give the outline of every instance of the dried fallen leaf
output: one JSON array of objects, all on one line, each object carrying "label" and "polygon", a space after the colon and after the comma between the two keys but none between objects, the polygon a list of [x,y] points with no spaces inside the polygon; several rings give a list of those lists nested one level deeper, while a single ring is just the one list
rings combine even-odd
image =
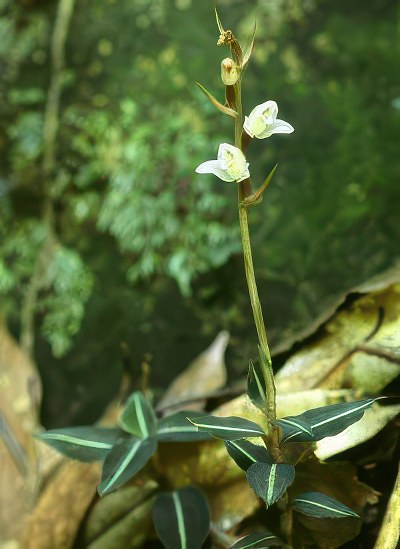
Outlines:
[{"label": "dried fallen leaf", "polygon": [[23,549],[70,549],[73,545],[74,541],[82,520],[88,508],[96,493],[96,487],[100,474],[100,467],[98,463],[85,464],[73,461],[69,461],[62,464],[52,477],[43,491],[35,508],[29,519],[23,538],[22,545]]},{"label": "dried fallen leaf", "polygon": [[104,498],[98,499],[88,516],[83,529],[82,537],[79,541],[80,546],[89,549],[125,549],[129,547],[140,547],[151,529],[151,511],[157,490],[157,482],[137,476],[132,484],[125,485],[119,490]]},{"label": "dried fallen leaf", "polygon": [[0,529],[3,541],[8,540],[10,544],[20,535],[26,520],[34,505],[37,481],[37,459],[35,445],[31,435],[39,427],[38,412],[41,396],[41,386],[38,373],[35,366],[12,337],[0,317],[0,400],[1,404],[0,421],[0,462],[1,480],[0,503]]},{"label": "dried fallen leaf", "polygon": [[262,505],[262,501],[256,495],[249,485],[242,470],[241,477],[230,483],[219,488],[209,488],[206,492],[210,502],[212,519],[213,525],[219,530],[224,532],[233,528],[239,524],[246,518],[254,513]]},{"label": "dried fallen leaf", "polygon": [[399,463],[398,473],[383,521],[374,549],[397,549],[400,538],[400,465]]},{"label": "dried fallen leaf", "polygon": [[[198,398],[224,386],[226,382],[226,369],[224,359],[224,355],[229,339],[229,335],[227,331],[222,331],[207,349],[191,362],[191,363],[170,385],[158,405],[158,409],[165,408],[182,401]],[[199,409],[202,405],[197,402],[193,404]],[[191,409],[187,405],[185,409]]]},{"label": "dried fallen leaf", "polygon": [[[295,482],[289,490],[290,500],[305,492],[320,492],[336,499],[343,503],[358,514],[362,513],[366,505],[377,503],[379,494],[371,488],[357,479],[356,469],[352,464],[344,462],[320,463],[314,457],[297,467],[297,472]],[[311,517],[294,512],[294,522],[295,538],[300,544],[309,545],[323,549],[334,549],[357,536],[361,526],[361,520],[349,518],[339,519],[324,519]]]},{"label": "dried fallen leaf", "polygon": [[172,487],[177,488],[191,484],[195,484],[201,487],[218,486],[222,486],[236,479],[242,475],[241,471],[227,453],[223,441],[206,441],[204,442],[172,443],[160,444],[159,449],[154,464],[158,471],[165,476]]},{"label": "dried fallen leaf", "polygon": [[373,392],[378,393],[400,373],[400,289],[400,284],[396,283],[384,289],[380,289],[358,298],[347,308],[337,313],[323,326],[321,337],[307,344],[289,358],[277,374],[276,379],[277,390],[279,394],[319,387],[330,389],[345,387],[352,388],[361,393]]}]

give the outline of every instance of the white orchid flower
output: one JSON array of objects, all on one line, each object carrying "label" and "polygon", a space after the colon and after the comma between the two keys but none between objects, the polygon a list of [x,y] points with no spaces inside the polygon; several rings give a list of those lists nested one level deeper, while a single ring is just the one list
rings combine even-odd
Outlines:
[{"label": "white orchid flower", "polygon": [[251,177],[247,166],[249,166],[243,153],[240,149],[232,145],[225,143],[219,145],[217,160],[212,160],[204,162],[197,167],[195,171],[201,174],[212,173],[224,181],[229,182],[239,182]]},{"label": "white orchid flower", "polygon": [[293,132],[294,128],[288,123],[282,120],[277,119],[278,109],[277,103],[273,100],[269,100],[257,106],[253,109],[248,117],[246,115],[243,127],[247,134],[251,137],[255,137],[259,139],[267,138],[276,133],[281,133],[288,134]]}]

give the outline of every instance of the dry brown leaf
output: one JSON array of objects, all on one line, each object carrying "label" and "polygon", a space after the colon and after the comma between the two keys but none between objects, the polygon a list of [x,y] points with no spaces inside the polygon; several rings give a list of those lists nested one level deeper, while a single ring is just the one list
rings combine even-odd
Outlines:
[{"label": "dry brown leaf", "polygon": [[154,464],[158,471],[164,475],[173,488],[177,488],[191,484],[195,484],[201,487],[214,486],[221,486],[226,484],[237,478],[241,475],[241,471],[227,453],[224,445],[222,441],[207,441],[203,442],[171,443],[160,444]]},{"label": "dry brown leaf", "polygon": [[[357,479],[356,467],[347,462],[320,463],[316,458],[312,458],[297,467],[295,482],[289,489],[289,497],[294,498],[302,493],[312,491],[320,492],[335,498],[343,503],[361,515],[367,504],[377,504],[379,493]],[[299,543],[323,549],[334,549],[357,535],[361,526],[361,520],[347,517],[343,519],[325,519],[310,517],[294,512],[294,521],[295,537]]]},{"label": "dry brown leaf", "polygon": [[0,461],[1,481],[0,504],[0,530],[3,542],[15,539],[20,535],[26,520],[34,505],[37,482],[37,463],[35,445],[31,435],[39,428],[38,413],[41,397],[41,385],[36,368],[9,333],[5,325],[0,318],[0,400],[1,404],[0,433]]},{"label": "dry brown leaf", "polygon": [[399,464],[397,476],[383,521],[374,549],[395,549],[399,547],[400,533],[400,464]]},{"label": "dry brown leaf", "polygon": [[97,500],[86,520],[80,546],[90,549],[127,549],[133,547],[139,547],[146,538],[152,526],[151,517],[151,510],[158,484],[154,481],[138,476],[132,482],[103,498]]},{"label": "dry brown leaf", "polygon": [[68,549],[72,547],[82,520],[96,493],[96,488],[100,475],[100,466],[96,463],[86,464],[74,461],[69,461],[62,464],[43,491],[35,508],[29,519],[23,538],[22,545],[23,549]]},{"label": "dry brown leaf", "polygon": [[299,351],[291,356],[277,374],[276,383],[278,393],[286,393],[319,387],[330,389],[345,387],[352,388],[361,393],[378,392],[400,374],[400,284],[396,283],[384,289],[380,289],[358,298],[347,308],[339,312],[324,325],[321,337],[306,345]]},{"label": "dry brown leaf", "polygon": [[219,488],[209,488],[206,492],[210,503],[212,520],[217,529],[225,532],[235,527],[261,507],[262,503],[261,499],[257,497],[247,481],[243,471],[240,470],[240,478],[229,484]]},{"label": "dry brown leaf", "polygon": [[335,549],[356,537],[360,531],[361,527],[361,522],[359,519],[346,517],[333,519],[327,518],[316,518],[297,513],[293,521],[296,543],[295,547],[304,549],[308,547],[311,549]]},{"label": "dry brown leaf", "polygon": [[[225,385],[227,376],[224,358],[225,351],[229,340],[229,334],[225,331],[221,331],[212,343],[206,350],[193,360],[189,366],[171,383],[158,405],[159,409],[168,407],[178,402],[201,397],[217,389],[221,388]],[[189,408],[187,404],[184,409],[192,409],[194,404],[195,409],[201,409],[202,403],[196,402]]]}]

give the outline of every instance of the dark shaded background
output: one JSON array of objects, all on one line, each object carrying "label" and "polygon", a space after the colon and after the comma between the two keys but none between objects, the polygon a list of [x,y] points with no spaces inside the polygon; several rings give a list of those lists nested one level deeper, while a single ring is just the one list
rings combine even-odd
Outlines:
[{"label": "dark shaded background", "polygon": [[[256,341],[244,278],[237,219],[235,186],[193,173],[201,161],[215,157],[219,142],[233,141],[231,121],[213,108],[193,83],[198,80],[222,100],[223,93],[219,65],[228,52],[215,46],[218,35],[211,0],[81,0],[75,4],[65,46],[65,65],[58,73],[51,61],[51,42],[58,2],[35,0],[0,0],[0,310],[12,330],[33,355],[41,371],[44,387],[43,421],[47,427],[93,422],[116,392],[124,369],[138,382],[142,360],[151,362],[151,382],[159,392],[224,328],[233,334],[227,360],[230,376],[244,375],[249,356],[256,355]],[[399,258],[399,154],[400,104],[398,3],[393,1],[219,0],[218,5],[225,28],[232,28],[244,45],[249,43],[255,18],[258,26],[255,52],[243,79],[245,113],[268,98],[278,101],[281,117],[295,126],[295,133],[253,143],[248,155],[254,183],[260,183],[277,161],[280,165],[262,204],[250,211],[256,271],[272,346],[281,345],[320,314],[340,293],[392,265]],[[58,126],[52,165],[46,167],[45,114],[55,72],[61,80],[60,105],[55,120]]]}]

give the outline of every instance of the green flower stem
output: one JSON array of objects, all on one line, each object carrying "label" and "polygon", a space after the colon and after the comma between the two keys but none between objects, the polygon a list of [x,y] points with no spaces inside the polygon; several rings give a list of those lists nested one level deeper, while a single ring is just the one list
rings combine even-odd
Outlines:
[{"label": "green flower stem", "polygon": [[[276,392],[271,359],[261,305],[258,293],[253,263],[247,211],[246,205],[244,205],[244,200],[250,193],[250,181],[246,180],[238,184],[239,221],[244,259],[245,272],[253,314],[255,324],[258,336],[261,352],[265,359],[263,362],[267,393],[265,412],[270,422],[276,418]],[[241,81],[240,77],[238,81],[235,85],[235,107],[238,115],[235,119],[235,146],[242,151],[242,136],[243,120],[241,96]]]}]

